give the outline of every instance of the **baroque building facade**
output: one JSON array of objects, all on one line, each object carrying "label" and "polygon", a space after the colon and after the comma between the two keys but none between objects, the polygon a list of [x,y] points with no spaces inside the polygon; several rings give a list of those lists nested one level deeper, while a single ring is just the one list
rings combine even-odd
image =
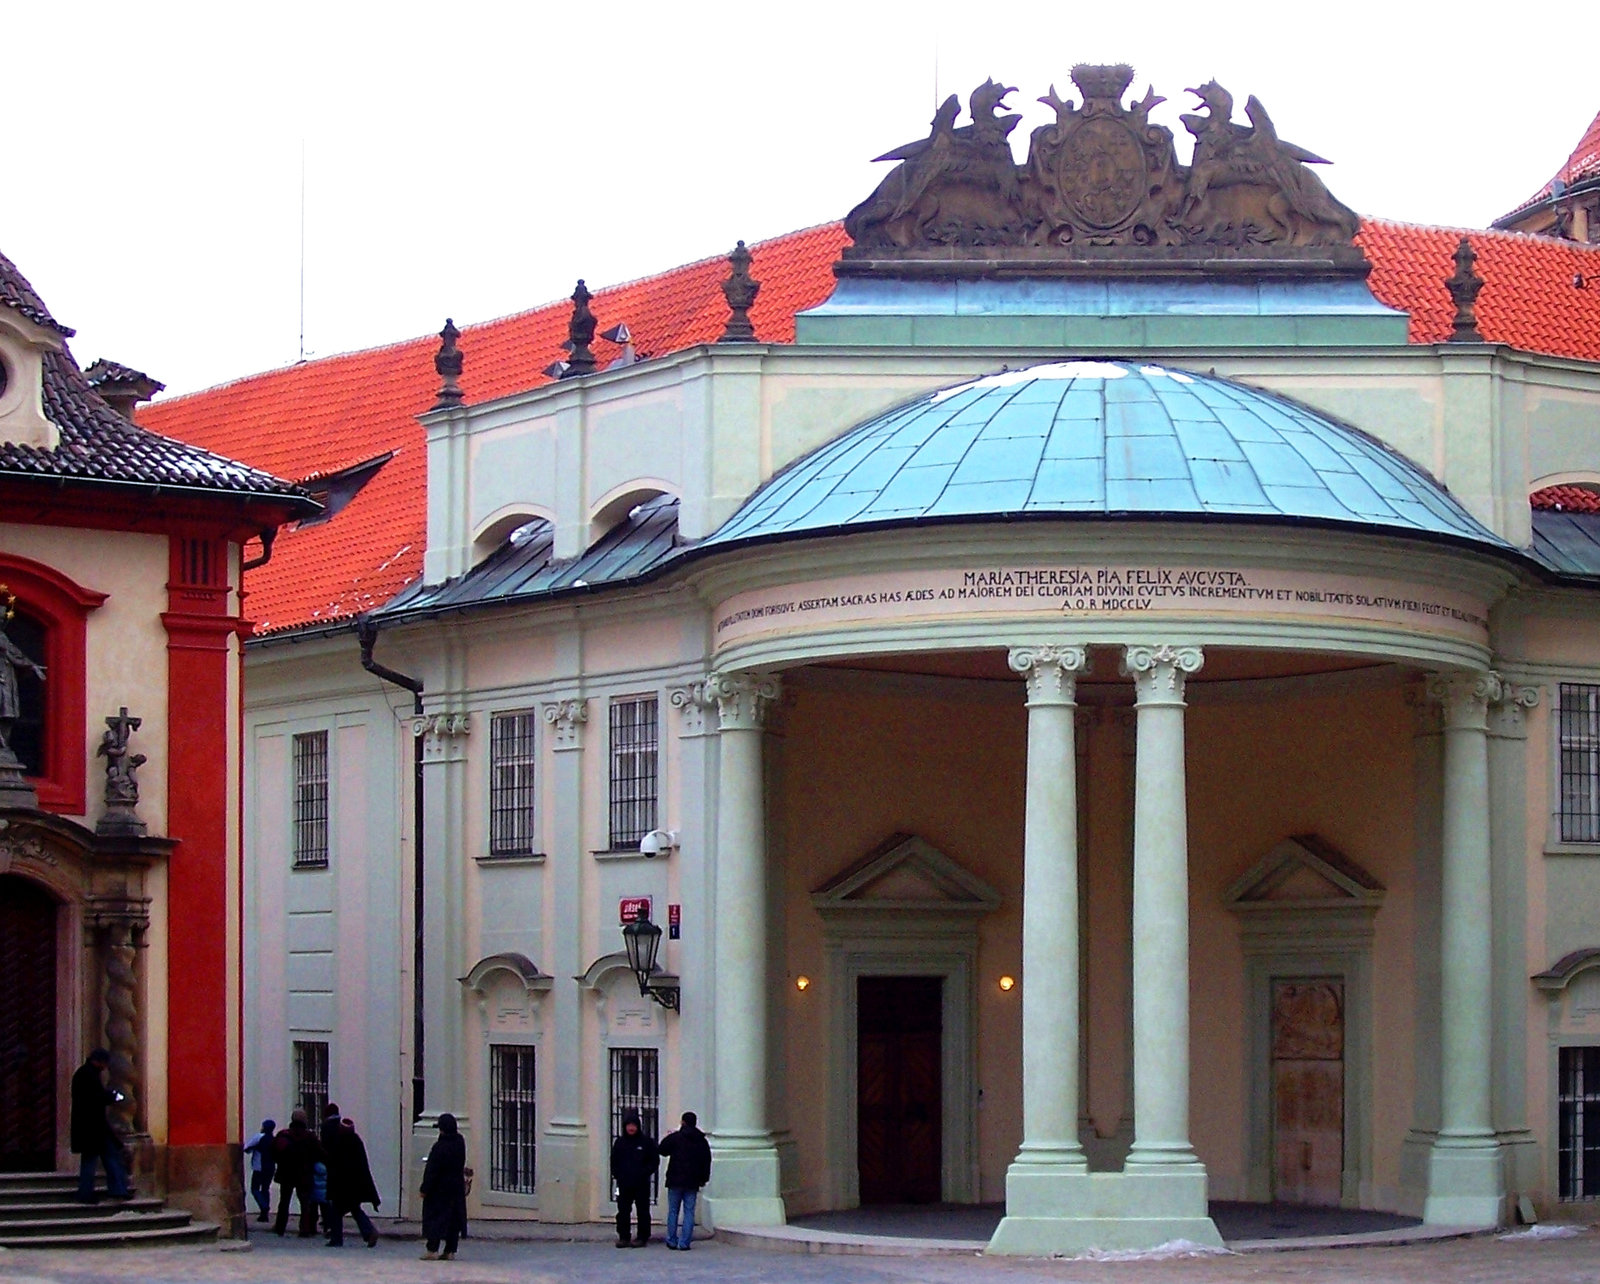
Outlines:
[{"label": "baroque building facade", "polygon": [[[634,1106],[652,1128],[695,1108],[713,1136],[712,1225],[759,1225],[860,1203],[1005,1203],[992,1251],[1033,1253],[1217,1239],[1210,1199],[1383,1209],[1450,1226],[1489,1226],[1600,1192],[1580,1106],[1598,1049],[1600,662],[1593,640],[1598,316],[1571,283],[1570,243],[1356,220],[1251,98],[1243,126],[1220,86],[1205,86],[1186,165],[1120,68],[1077,68],[1077,92],[1014,160],[1002,85],[947,107],[850,218],[735,255],[722,302],[715,262],[460,333],[447,324],[431,372],[423,342],[304,367],[153,407],[146,421],[296,476],[281,407],[318,403],[333,441],[316,465],[333,520],[284,534],[251,646],[246,768],[250,1111],[334,1097],[361,1122],[384,1184],[408,1207],[438,1112],[458,1115],[477,1171],[474,1215],[576,1222],[605,1215],[614,1120]],[[636,974],[622,928],[644,918],[663,931],[654,970]],[[553,379],[527,373],[568,337]],[[403,386],[419,426],[391,409]]]}]

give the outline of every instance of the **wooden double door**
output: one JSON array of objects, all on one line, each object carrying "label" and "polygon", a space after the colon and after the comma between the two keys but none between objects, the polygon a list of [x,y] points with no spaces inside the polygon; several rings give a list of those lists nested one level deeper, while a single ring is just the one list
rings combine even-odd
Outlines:
[{"label": "wooden double door", "polygon": [[859,1192],[862,1205],[938,1203],[942,1192],[942,1025],[943,977],[859,977],[857,995],[857,1071]]},{"label": "wooden double door", "polygon": [[56,1156],[57,1098],[56,1030],[57,1008],[57,904],[39,885],[15,875],[0,875],[0,1172],[54,1171]]}]

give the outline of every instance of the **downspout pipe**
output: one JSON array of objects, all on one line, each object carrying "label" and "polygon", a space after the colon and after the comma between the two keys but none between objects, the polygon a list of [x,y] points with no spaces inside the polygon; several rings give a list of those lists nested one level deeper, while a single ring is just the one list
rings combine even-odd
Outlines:
[{"label": "downspout pipe", "polygon": [[[414,869],[413,884],[413,1039],[412,1118],[414,1123],[421,1118],[425,1107],[424,969],[425,949],[424,919],[425,899],[424,827],[425,815],[423,734],[413,734],[413,847]],[[357,618],[356,628],[362,667],[382,680],[411,692],[413,697],[413,716],[424,715],[423,680],[402,673],[376,661],[373,654],[379,633],[378,625],[364,615]]]}]

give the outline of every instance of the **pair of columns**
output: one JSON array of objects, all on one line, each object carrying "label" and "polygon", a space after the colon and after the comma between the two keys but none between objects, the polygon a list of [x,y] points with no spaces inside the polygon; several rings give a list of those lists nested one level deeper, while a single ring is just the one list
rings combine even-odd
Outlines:
[{"label": "pair of columns", "polygon": [[1023,887],[1023,1143],[1007,1175],[1007,1212],[988,1247],[993,1254],[1044,1255],[1084,1249],[1149,1247],[1178,1238],[1219,1246],[1221,1239],[1207,1212],[1205,1172],[1189,1141],[1189,997],[1188,870],[1184,716],[1186,678],[1202,669],[1204,652],[1196,646],[1130,646],[1124,649],[1122,671],[1135,683],[1137,716],[1133,862],[1133,1143],[1122,1173],[1090,1173],[1078,1135],[1080,1018],[1078,855],[1075,743],[1076,681],[1089,662],[1085,645],[1013,648],[1008,663],[1027,680],[1028,734]]}]

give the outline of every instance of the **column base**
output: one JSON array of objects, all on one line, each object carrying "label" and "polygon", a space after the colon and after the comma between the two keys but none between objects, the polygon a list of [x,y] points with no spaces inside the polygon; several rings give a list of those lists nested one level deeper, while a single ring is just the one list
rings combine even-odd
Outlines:
[{"label": "column base", "polygon": [[239,1178],[242,1151],[238,1144],[166,1146],[163,1157],[166,1169],[166,1200],[175,1207],[190,1213],[198,1220],[218,1224],[221,1238],[246,1238],[249,1231],[244,1208],[243,1187]]},{"label": "column base", "polygon": [[985,1251],[994,1255],[1047,1256],[1076,1253],[1091,1249],[1147,1249],[1180,1239],[1211,1247],[1222,1247],[1222,1239],[1207,1211],[1207,1178],[1202,1164],[1162,1165],[1163,1171],[1108,1173],[1054,1169],[1018,1163],[1007,1174],[1007,1211]]},{"label": "column base", "polygon": [[586,1123],[580,1120],[552,1120],[544,1132],[539,1159],[539,1217],[542,1222],[577,1223],[591,1220],[591,1140]]},{"label": "column base", "polygon": [[1505,1188],[1500,1150],[1493,1138],[1453,1139],[1440,1137],[1429,1156],[1427,1193],[1423,1208],[1423,1219],[1426,1224],[1481,1228],[1503,1225],[1505,1212]]},{"label": "column base", "polygon": [[704,1211],[697,1218],[711,1228],[742,1226],[758,1227],[786,1225],[786,1209],[781,1193],[780,1163],[778,1149],[772,1138],[720,1138],[713,1134],[710,1140],[713,1158],[712,1177],[699,1207]]}]

